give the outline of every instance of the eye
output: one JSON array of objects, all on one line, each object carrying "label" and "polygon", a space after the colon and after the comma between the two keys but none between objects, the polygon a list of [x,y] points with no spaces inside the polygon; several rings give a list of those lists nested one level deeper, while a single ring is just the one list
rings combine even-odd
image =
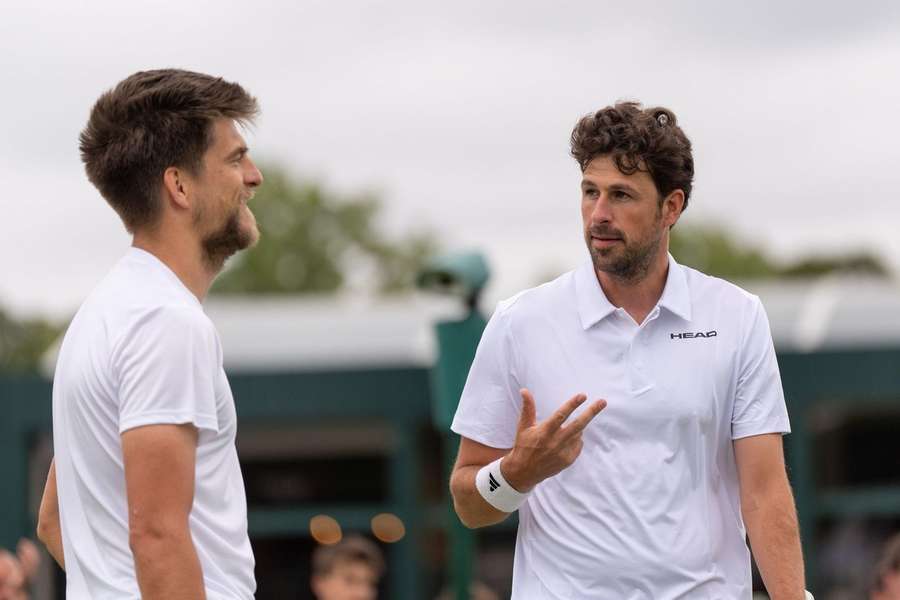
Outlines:
[{"label": "eye", "polygon": [[631,198],[631,196],[626,192],[622,190],[616,190],[613,192],[613,196],[615,199],[622,200],[626,200]]}]

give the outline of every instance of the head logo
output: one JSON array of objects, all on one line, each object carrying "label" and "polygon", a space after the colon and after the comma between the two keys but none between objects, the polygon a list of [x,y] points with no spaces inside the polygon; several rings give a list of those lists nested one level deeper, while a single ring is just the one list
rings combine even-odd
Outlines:
[{"label": "head logo", "polygon": [[681,339],[704,338],[709,338],[717,336],[717,331],[713,330],[712,331],[702,332],[694,332],[674,333],[670,333],[670,339]]}]

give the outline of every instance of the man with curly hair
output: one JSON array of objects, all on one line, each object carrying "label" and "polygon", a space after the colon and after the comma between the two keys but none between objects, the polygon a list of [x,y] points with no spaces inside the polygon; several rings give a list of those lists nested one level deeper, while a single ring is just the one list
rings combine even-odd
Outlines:
[{"label": "man with curly hair", "polygon": [[512,596],[516,600],[552,599],[749,600],[752,594],[749,540],[772,600],[803,600],[804,576],[795,506],[784,466],[782,437],[790,428],[767,317],[758,298],[733,285],[678,264],[668,253],[670,231],[688,205],[695,173],[691,144],[670,110],[623,102],[581,118],[571,135],[571,151],[581,170],[580,200],[584,237],[591,260],[553,281],[501,302],[484,332],[451,428],[463,437],[450,485],[457,512],[468,527],[484,527],[520,511]]}]

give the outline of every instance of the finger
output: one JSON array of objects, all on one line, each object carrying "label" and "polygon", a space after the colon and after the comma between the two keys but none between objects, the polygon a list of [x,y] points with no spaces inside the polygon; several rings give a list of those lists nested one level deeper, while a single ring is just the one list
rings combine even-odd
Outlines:
[{"label": "finger", "polygon": [[40,554],[35,544],[27,538],[22,538],[17,545],[17,555],[24,574],[27,580],[32,580],[37,573],[40,561]]},{"label": "finger", "polygon": [[14,559],[11,554],[4,550],[0,550],[0,590],[1,590],[12,574],[15,567]]},{"label": "finger", "polygon": [[565,438],[568,439],[581,433],[587,426],[607,405],[607,400],[601,399],[593,403],[576,418],[570,423],[562,428]]},{"label": "finger", "polygon": [[518,431],[521,431],[535,425],[536,421],[536,409],[534,399],[530,392],[527,388],[522,388],[520,392],[522,399],[522,410],[518,426]]},{"label": "finger", "polygon": [[552,431],[558,430],[576,408],[582,404],[587,399],[585,394],[579,393],[574,396],[565,403],[547,419],[547,427]]}]

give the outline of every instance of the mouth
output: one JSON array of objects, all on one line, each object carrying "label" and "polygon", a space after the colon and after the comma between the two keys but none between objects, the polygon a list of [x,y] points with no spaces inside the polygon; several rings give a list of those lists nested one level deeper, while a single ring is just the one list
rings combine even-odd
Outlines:
[{"label": "mouth", "polygon": [[591,245],[595,247],[601,248],[605,248],[610,247],[618,243],[622,243],[624,241],[622,239],[617,237],[595,236],[591,236]]}]

